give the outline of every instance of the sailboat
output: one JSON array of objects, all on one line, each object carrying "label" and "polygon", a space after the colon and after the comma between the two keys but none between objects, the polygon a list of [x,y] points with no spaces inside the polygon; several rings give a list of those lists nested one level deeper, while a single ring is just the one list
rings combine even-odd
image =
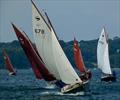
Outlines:
[{"label": "sailboat", "polygon": [[80,78],[81,78],[82,81],[87,81],[91,79],[91,75],[92,75],[90,70],[87,70],[84,64],[82,56],[81,51],[79,47],[78,42],[75,37],[74,39],[74,43],[73,47],[74,57],[75,64],[81,74]]},{"label": "sailboat", "polygon": [[65,86],[62,87],[61,90],[62,93],[67,93],[72,92],[83,91],[83,88],[86,83],[87,85],[87,82],[83,82],[79,77],[68,60],[62,49],[62,48],[59,43],[57,38],[56,35],[55,31],[54,31],[52,26],[46,21],[42,14],[37,8],[33,1],[31,0],[32,2],[32,15],[33,33],[35,42],[38,52],[41,56],[41,57],[50,73],[52,73],[55,77],[57,80],[61,80],[64,84],[65,82]]},{"label": "sailboat", "polygon": [[109,57],[108,42],[108,35],[105,29],[105,26],[102,30],[101,35],[100,33],[100,37],[98,41],[97,50],[97,56],[98,68],[101,69],[102,73],[103,71],[103,76],[101,77],[101,81],[115,81],[116,79],[116,78],[112,73],[110,65]]},{"label": "sailboat", "polygon": [[9,75],[16,75],[16,71],[14,69],[10,59],[5,49],[3,49],[3,53],[4,59],[6,66],[7,70],[9,71]]},{"label": "sailboat", "polygon": [[12,25],[13,27],[17,37],[26,55],[32,66],[32,68],[37,79],[42,79],[42,78],[46,81],[51,82],[55,80],[56,80],[53,75],[49,73],[49,72],[45,66],[44,63],[41,58],[40,55],[38,55],[37,51],[35,47],[35,45],[34,47],[31,41],[28,37],[26,33],[24,32],[19,31],[19,30],[13,23]]}]

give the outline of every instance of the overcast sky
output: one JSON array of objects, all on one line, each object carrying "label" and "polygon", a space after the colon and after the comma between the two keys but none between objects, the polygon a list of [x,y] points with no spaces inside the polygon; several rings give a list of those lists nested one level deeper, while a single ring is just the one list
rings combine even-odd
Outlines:
[{"label": "overcast sky", "polygon": [[[105,26],[109,35],[110,38],[113,38],[115,36],[120,36],[120,0],[33,0],[38,8],[39,9],[45,9],[49,16],[54,27],[59,38],[65,41],[68,41],[73,40],[74,36],[80,41],[81,40],[89,40],[98,38],[102,29],[103,26]],[[32,40],[33,40],[32,27],[32,23],[31,4],[31,0],[0,0],[0,42],[12,41],[17,39],[11,25],[11,21],[12,22],[19,28],[25,31]]]}]

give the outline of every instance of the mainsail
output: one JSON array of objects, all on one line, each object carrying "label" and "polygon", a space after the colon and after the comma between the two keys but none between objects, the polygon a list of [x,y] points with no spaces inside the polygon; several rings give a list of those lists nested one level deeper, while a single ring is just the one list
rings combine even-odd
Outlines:
[{"label": "mainsail", "polygon": [[98,41],[97,52],[97,56],[98,68],[100,68],[101,69],[103,73],[108,74],[112,74],[110,66],[109,57],[108,44],[108,36],[105,30],[105,28],[103,28],[99,39]]},{"label": "mainsail", "polygon": [[81,80],[75,71],[65,55],[57,39],[54,31],[52,27],[49,25],[48,24],[40,12],[36,7],[34,3],[32,1],[32,16],[33,28],[33,32],[36,46],[40,55],[48,69],[58,80],[62,80],[64,83],[69,84],[81,83],[82,82]]},{"label": "mainsail", "polygon": [[3,49],[3,54],[6,66],[6,67],[8,70],[10,75],[16,75],[16,73],[11,62],[9,57],[5,49]]},{"label": "mainsail", "polygon": [[59,81],[60,79],[60,77],[58,73],[57,68],[56,69],[52,56],[53,58],[52,45],[52,37],[50,33],[51,33],[51,28],[47,22],[45,20],[43,16],[39,11],[33,2],[32,3],[32,16],[33,30],[34,38],[37,49],[41,57],[50,73],[54,75]]},{"label": "mainsail", "polygon": [[27,56],[32,66],[32,68],[35,74],[36,78],[41,79],[43,78],[47,81],[52,81],[56,79],[49,73],[44,64],[44,63],[41,58],[40,55],[38,55],[37,51],[32,44],[32,43],[28,37],[25,33],[26,32],[20,32],[14,24],[12,24],[13,27],[15,32],[22,47],[25,52],[25,53]]},{"label": "mainsail", "polygon": [[78,42],[74,37],[74,44],[73,48],[74,52],[74,57],[75,63],[80,72],[85,73],[86,71],[86,70],[83,60],[81,52],[80,48],[79,50]]}]

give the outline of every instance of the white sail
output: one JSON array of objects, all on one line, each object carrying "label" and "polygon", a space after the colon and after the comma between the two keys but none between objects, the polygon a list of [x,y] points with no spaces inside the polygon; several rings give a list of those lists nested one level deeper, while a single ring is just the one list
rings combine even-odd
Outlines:
[{"label": "white sail", "polygon": [[[67,84],[72,84],[82,82],[81,80],[71,65],[64,53],[58,41],[52,28],[52,27],[49,26],[44,19],[41,14],[37,9],[35,5],[34,6],[34,2],[32,5],[32,9],[33,17],[32,15],[33,21],[33,32],[36,46],[44,62],[48,69],[56,78],[61,80]],[[38,20],[35,19],[37,18]],[[45,31],[42,31],[43,30]]]},{"label": "white sail", "polygon": [[32,17],[33,31],[35,43],[38,51],[41,57],[50,73],[54,75],[59,81],[60,79],[60,77],[58,73],[57,68],[56,68],[53,60],[52,45],[52,37],[50,33],[51,32],[51,28],[50,27],[46,22],[41,14],[36,7],[32,1]]},{"label": "white sail", "polygon": [[98,41],[97,52],[97,56],[98,68],[100,68],[101,69],[103,73],[108,74],[112,74],[110,66],[109,58],[108,45],[108,39],[107,35],[105,31],[105,28],[103,28],[99,39]]},{"label": "white sail", "polygon": [[59,74],[60,76],[62,81],[67,84],[72,84],[82,82],[81,80],[71,65],[63,51],[56,37],[54,32],[52,32],[52,36],[53,44],[52,42],[53,46],[53,51],[54,59],[56,64],[57,70],[58,68]]},{"label": "white sail", "polygon": [[110,66],[109,58],[108,45],[107,43],[104,54],[104,66],[106,67],[103,67],[103,72],[108,74],[112,74]]}]

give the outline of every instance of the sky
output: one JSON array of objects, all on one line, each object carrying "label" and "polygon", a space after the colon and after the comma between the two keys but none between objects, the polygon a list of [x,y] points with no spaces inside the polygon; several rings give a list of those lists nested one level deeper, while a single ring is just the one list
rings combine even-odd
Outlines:
[{"label": "sky", "polygon": [[[74,37],[76,37],[78,41],[83,40],[90,40],[99,38],[99,36],[103,27],[104,26],[105,26],[107,31],[109,34],[109,38],[114,38],[112,37],[119,36],[120,38],[120,0],[33,0],[36,5],[40,10],[44,10],[47,12],[59,38],[60,39],[65,41],[69,41],[73,40]],[[17,27],[26,32],[32,41],[34,41],[32,31],[32,17],[31,0],[0,0],[0,42],[10,42],[17,39],[11,24],[12,21]]]}]

